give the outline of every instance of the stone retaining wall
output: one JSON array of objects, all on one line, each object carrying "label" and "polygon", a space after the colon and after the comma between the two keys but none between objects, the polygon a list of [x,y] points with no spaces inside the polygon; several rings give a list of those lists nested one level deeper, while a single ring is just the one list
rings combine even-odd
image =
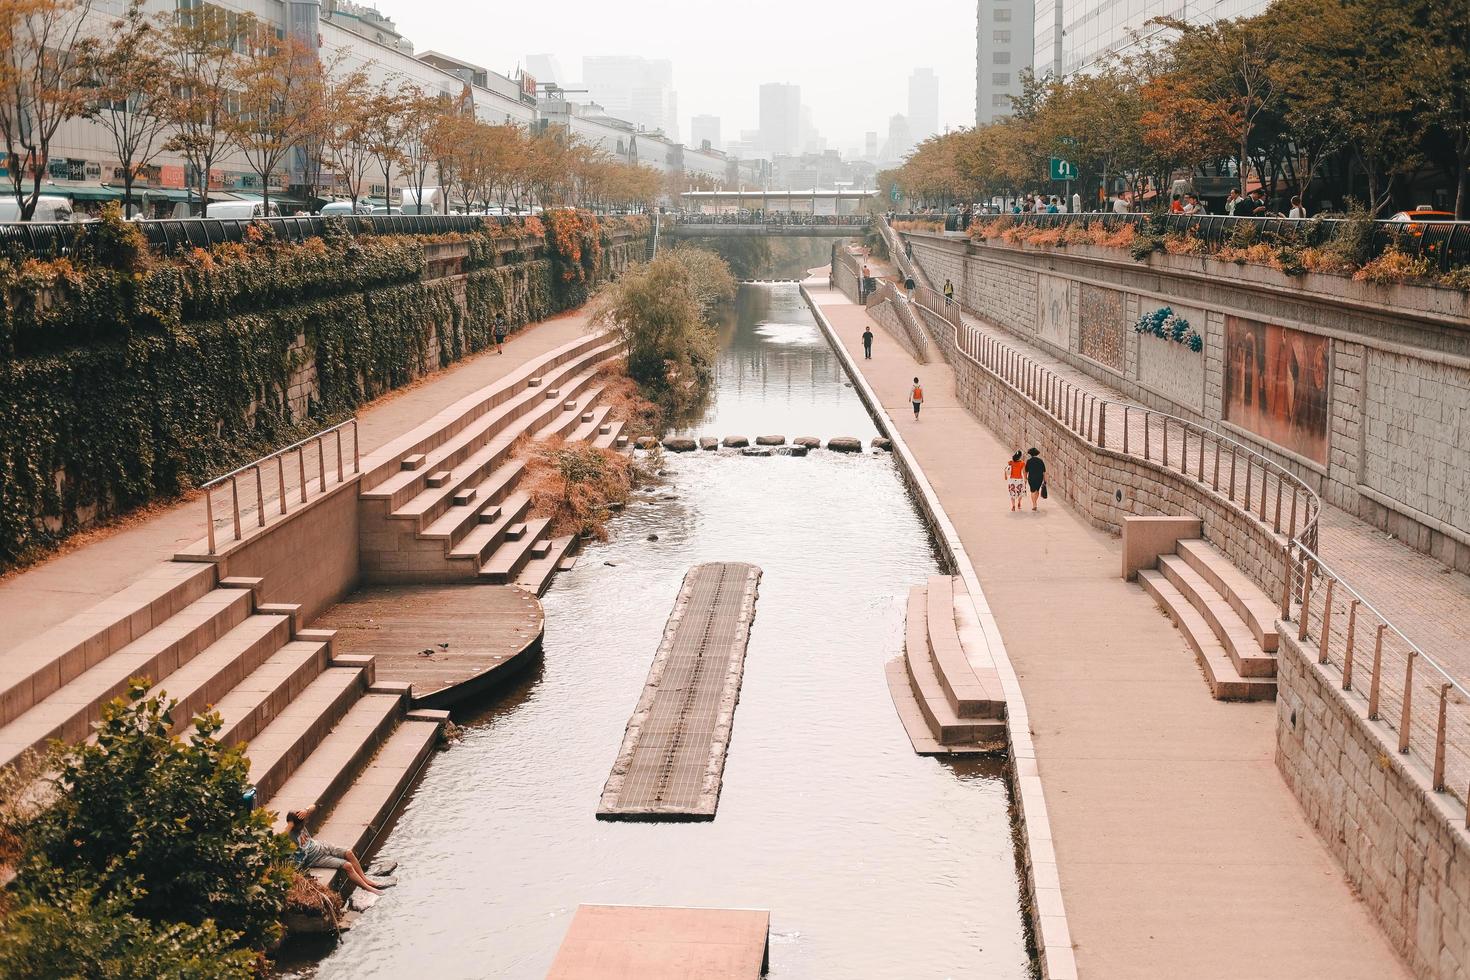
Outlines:
[{"label": "stone retaining wall", "polygon": [[1470,962],[1470,835],[1465,828],[1465,809],[1446,794],[1432,792],[1432,775],[1416,757],[1398,754],[1396,736],[1381,723],[1368,720],[1364,704],[1340,691],[1340,675],[1321,666],[1283,625],[1278,652],[1277,765],[1315,829],[1344,870],[1350,885],[1376,917],[1392,945],[1404,956],[1417,976],[1442,980],[1462,977]]},{"label": "stone retaining wall", "polygon": [[[1151,408],[1221,429],[1294,472],[1324,498],[1459,570],[1470,571],[1470,407],[1470,306],[1461,292],[1412,286],[1379,286],[1321,274],[1294,278],[1265,267],[1236,265],[1196,256],[1157,255],[1139,264],[1118,250],[1089,246],[1046,249],[909,233],[915,259],[936,284],[952,278],[957,296],[969,310]],[[1134,331],[1136,319],[1165,305],[1186,319],[1204,342],[1199,353]],[[1273,404],[1264,423],[1242,407],[1257,397]],[[1282,434],[1274,418],[1288,413],[1297,419],[1299,438]]]}]

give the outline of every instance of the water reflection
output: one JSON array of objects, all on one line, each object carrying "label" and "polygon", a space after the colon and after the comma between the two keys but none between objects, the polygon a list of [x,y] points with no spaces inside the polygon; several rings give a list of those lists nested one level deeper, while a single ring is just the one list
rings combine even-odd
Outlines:
[{"label": "water reflection", "polygon": [[[948,764],[914,756],[895,714],[881,668],[902,650],[903,597],[911,584],[938,570],[929,541],[889,457],[816,454],[803,459],[696,454],[668,459],[668,485],[641,491],[608,544],[591,546],[545,598],[547,622],[544,668],[465,724],[464,740],[436,759],[382,851],[401,861],[400,882],[320,966],[321,976],[541,977],[579,902],[770,908],[772,978],[1022,977],[1027,974],[1005,788],[995,762]],[[756,561],[764,571],[717,819],[705,824],[598,823],[593,813],[683,574],[695,561]],[[871,434],[871,424],[791,287],[747,287],[725,336],[715,397],[697,432]]]}]

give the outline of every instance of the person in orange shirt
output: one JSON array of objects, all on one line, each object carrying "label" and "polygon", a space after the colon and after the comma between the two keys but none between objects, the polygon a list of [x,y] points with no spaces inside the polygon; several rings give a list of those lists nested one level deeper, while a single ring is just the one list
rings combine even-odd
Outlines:
[{"label": "person in orange shirt", "polygon": [[1023,455],[1020,451],[1016,451],[1011,458],[1005,468],[1005,476],[1007,491],[1010,499],[1012,512],[1022,510],[1022,503],[1026,491],[1025,466]]},{"label": "person in orange shirt", "polygon": [[915,420],[918,420],[924,397],[922,388],[917,377],[914,377],[910,394],[910,398],[913,408]]}]

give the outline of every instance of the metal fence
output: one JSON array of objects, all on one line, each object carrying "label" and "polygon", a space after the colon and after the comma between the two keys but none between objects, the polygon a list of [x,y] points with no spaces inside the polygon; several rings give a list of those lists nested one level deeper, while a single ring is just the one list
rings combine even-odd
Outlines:
[{"label": "metal fence", "polygon": [[[299,505],[305,505],[313,494],[319,496],[351,475],[360,472],[360,452],[357,419],[353,417],[207,482],[201,488],[205,499],[208,555],[217,554],[217,535],[224,531],[235,541],[241,540],[249,523],[262,528],[269,522],[269,510],[275,509],[282,518],[291,511],[293,496]],[[215,496],[228,490],[217,518]],[[350,447],[344,445],[344,432],[351,432]],[[245,498],[241,500],[242,482]]]},{"label": "metal fence", "polygon": [[1366,717],[1397,735],[1397,752],[1418,757],[1429,767],[1433,790],[1451,795],[1462,802],[1470,801],[1470,691],[1326,563],[1315,550],[1293,540],[1286,554],[1286,577],[1280,600],[1282,621],[1293,621],[1293,605],[1297,640],[1309,650],[1315,645],[1318,663],[1332,669],[1345,696],[1365,708]]},{"label": "metal fence", "polygon": [[664,220],[671,224],[690,226],[723,225],[797,226],[807,226],[855,228],[868,225],[872,219],[867,214],[834,215],[793,212],[765,211],[746,214],[732,213],[696,213],[688,212],[664,215]]},{"label": "metal fence", "polygon": [[[355,235],[375,235],[467,233],[483,230],[489,223],[505,227],[518,225],[525,219],[516,217],[464,215],[348,215],[327,217],[308,216],[231,219],[198,218],[151,220],[135,222],[154,250],[166,254],[223,243],[244,241],[252,225],[265,227],[279,239],[296,242],[334,232]],[[98,227],[97,223],[0,222],[0,250],[20,250],[36,257],[56,258],[86,246]]]},{"label": "metal fence", "polygon": [[[1099,226],[1110,233],[1130,224],[1140,231],[1159,234],[1192,235],[1214,250],[1229,245],[1244,246],[1259,243],[1281,246],[1326,246],[1346,236],[1359,234],[1360,222],[1341,218],[1237,217],[1233,216],[1132,213],[1082,213],[1078,214],[1029,214],[974,217],[971,226],[986,221],[999,220],[1045,228],[1089,228]],[[1374,221],[1363,245],[1367,257],[1374,257],[1391,248],[1431,262],[1443,271],[1470,263],[1470,221],[1378,221]],[[915,216],[920,220],[942,219],[946,216]]]}]

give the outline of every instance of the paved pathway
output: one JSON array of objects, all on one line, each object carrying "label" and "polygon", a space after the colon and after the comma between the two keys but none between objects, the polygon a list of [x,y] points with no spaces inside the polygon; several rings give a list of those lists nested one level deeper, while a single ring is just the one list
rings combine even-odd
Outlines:
[{"label": "paved pathway", "polygon": [[[205,535],[203,501],[195,497],[157,507],[114,527],[89,533],[75,546],[45,562],[20,571],[0,580],[0,622],[5,624],[0,650],[7,650],[126,586],[148,567],[165,560]],[[361,408],[358,413],[361,445],[364,454],[416,426],[459,399],[586,332],[586,314],[576,311],[529,327],[510,338],[504,355],[484,351]]]},{"label": "paved pathway", "polygon": [[[825,286],[822,276],[813,292],[922,464],[974,562],[1027,697],[1079,971],[1084,977],[1282,977],[1393,978],[1408,975],[1305,818],[1274,766],[1275,705],[1214,702],[1183,638],[1138,587],[1119,578],[1119,542],[1053,501],[1038,512],[1010,513],[1000,473],[1007,450],[957,403],[951,371],[942,362],[920,366],[881,332],[872,361],[862,361],[860,337],[867,314]],[[914,421],[905,396],[915,374],[922,378],[927,399],[920,421]]]}]

